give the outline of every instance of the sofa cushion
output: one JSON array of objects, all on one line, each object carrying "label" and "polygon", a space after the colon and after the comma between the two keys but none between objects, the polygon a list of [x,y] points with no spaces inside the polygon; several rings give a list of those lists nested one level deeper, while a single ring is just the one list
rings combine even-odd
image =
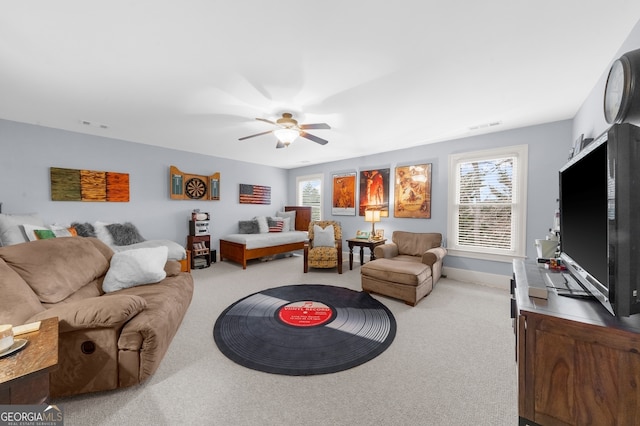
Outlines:
[{"label": "sofa cushion", "polygon": [[400,231],[394,231],[392,237],[393,241],[398,247],[399,254],[402,254],[416,256],[421,256],[426,251],[434,247],[439,247],[441,244],[441,234],[435,233],[416,233]]},{"label": "sofa cushion", "polygon": [[367,276],[380,280],[405,285],[417,286],[427,280],[431,275],[431,269],[426,265],[419,262],[409,262],[386,259],[375,259],[362,266],[361,270],[361,274]]},{"label": "sofa cushion", "polygon": [[47,239],[41,236],[46,234],[47,238],[62,237],[70,237],[78,235],[75,228],[71,227],[51,226],[49,227],[24,224],[20,226],[23,230],[26,237],[29,241],[35,241],[41,239]]},{"label": "sofa cushion", "polygon": [[19,325],[25,323],[27,319],[33,315],[45,310],[38,299],[36,295],[26,282],[10,267],[4,261],[0,259],[0,292],[2,299],[2,309],[0,309],[0,324],[6,324]]},{"label": "sofa cushion", "polygon": [[29,241],[35,241],[39,239],[35,233],[36,230],[45,230],[49,229],[44,226],[36,225],[24,224],[20,226],[23,229],[25,236],[28,240]]},{"label": "sofa cushion", "polygon": [[92,237],[96,238],[97,236],[95,229],[92,224],[88,223],[89,222],[85,223],[73,222],[71,225],[71,227],[75,228],[76,231],[78,236],[85,237]]},{"label": "sofa cushion", "polygon": [[117,223],[106,225],[107,229],[111,235],[115,245],[122,246],[134,244],[146,241],[139,232],[136,226],[129,222],[121,223]]},{"label": "sofa cushion", "polygon": [[94,328],[120,327],[124,323],[145,309],[147,304],[144,298],[135,295],[116,294],[83,299],[68,303],[59,304],[31,317],[29,321],[37,321],[53,317],[57,317],[59,321],[59,332],[63,333],[78,329],[79,330]]},{"label": "sofa cushion", "polygon": [[33,231],[36,236],[37,239],[40,240],[47,239],[56,238],[56,236],[52,230],[48,229],[37,229]]},{"label": "sofa cushion", "polygon": [[[284,223],[283,218],[276,218],[268,217],[267,219],[269,228],[269,232],[282,232],[284,227]],[[288,225],[286,230],[287,232],[288,230]]]},{"label": "sofa cushion", "polygon": [[313,243],[314,247],[335,247],[335,233],[333,225],[329,225],[323,228],[318,225],[314,225],[313,232],[314,232]]},{"label": "sofa cushion", "polygon": [[0,257],[23,278],[36,294],[42,303],[55,303],[60,302],[79,289],[99,277],[105,274],[109,266],[107,259],[94,245],[91,241],[79,238],[55,238],[44,240],[40,240],[10,247],[0,247]]},{"label": "sofa cushion", "polygon": [[296,211],[295,210],[291,211],[280,211],[276,213],[276,217],[289,218],[289,229],[284,229],[285,233],[287,231],[295,231]]},{"label": "sofa cushion", "polygon": [[259,233],[268,233],[269,229],[267,220],[266,216],[258,216],[254,217],[254,220],[257,220],[259,227]]},{"label": "sofa cushion", "polygon": [[95,230],[96,236],[107,245],[111,246],[115,245],[113,238],[107,227],[111,223],[97,221],[92,224]]},{"label": "sofa cushion", "polygon": [[0,214],[0,246],[7,246],[22,243],[28,241],[22,227],[24,224],[40,226],[44,225],[43,221],[37,214],[23,215]]},{"label": "sofa cushion", "polygon": [[164,246],[159,247],[135,249],[115,253],[111,259],[109,270],[107,272],[103,284],[103,289],[106,293],[141,285],[156,283],[166,278],[166,272],[164,268],[168,257],[168,248]]},{"label": "sofa cushion", "polygon": [[255,220],[249,220],[239,221],[238,224],[239,233],[242,234],[256,234],[260,233],[260,228],[259,223],[257,219],[253,219]]}]

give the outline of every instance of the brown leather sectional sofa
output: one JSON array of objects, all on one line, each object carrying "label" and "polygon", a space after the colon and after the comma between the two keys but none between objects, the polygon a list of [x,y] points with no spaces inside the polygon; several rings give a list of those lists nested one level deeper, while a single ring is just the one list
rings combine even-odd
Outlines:
[{"label": "brown leather sectional sofa", "polygon": [[191,301],[193,293],[193,279],[190,273],[180,272],[180,263],[170,260],[165,264],[166,278],[157,283],[136,286],[108,293],[102,291],[102,283],[109,268],[113,250],[96,238],[67,237],[42,240],[0,248],[0,323],[18,325],[57,316],[59,323],[59,340],[58,367],[50,375],[50,397],[58,397],[113,389],[139,384],[156,371],[180,325]]}]

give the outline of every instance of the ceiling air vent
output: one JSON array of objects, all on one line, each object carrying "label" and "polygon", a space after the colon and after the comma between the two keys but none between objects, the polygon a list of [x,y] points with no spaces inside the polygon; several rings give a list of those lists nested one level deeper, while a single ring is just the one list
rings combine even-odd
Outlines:
[{"label": "ceiling air vent", "polygon": [[474,131],[491,127],[497,126],[503,123],[500,121],[493,121],[495,122],[491,122],[473,126],[469,127],[469,131]]},{"label": "ceiling air vent", "polygon": [[86,120],[80,120],[80,123],[83,125],[92,127],[96,127],[102,129],[106,129],[110,128],[108,126],[104,124],[96,123]]}]

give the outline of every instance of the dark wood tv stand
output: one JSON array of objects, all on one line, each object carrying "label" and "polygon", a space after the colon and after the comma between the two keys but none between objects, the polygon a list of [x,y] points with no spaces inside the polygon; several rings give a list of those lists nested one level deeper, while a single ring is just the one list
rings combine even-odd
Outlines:
[{"label": "dark wood tv stand", "polygon": [[625,318],[615,318],[596,300],[575,299],[559,296],[551,289],[546,300],[529,297],[528,286],[539,284],[545,272],[538,264],[513,260],[514,278],[512,282],[512,315],[516,337],[516,359],[518,366],[518,403],[519,425],[640,425],[640,314]]}]

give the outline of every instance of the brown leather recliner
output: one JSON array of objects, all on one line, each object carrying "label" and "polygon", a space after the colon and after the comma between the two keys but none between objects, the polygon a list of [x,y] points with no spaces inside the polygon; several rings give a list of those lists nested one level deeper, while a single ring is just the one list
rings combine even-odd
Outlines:
[{"label": "brown leather recliner", "polygon": [[392,235],[392,242],[378,246],[374,250],[376,259],[363,265],[361,269],[361,281],[363,290],[368,292],[377,293],[402,300],[414,307],[420,300],[431,292],[435,284],[441,277],[443,260],[447,253],[445,248],[441,246],[443,236],[439,233],[417,233],[402,231],[394,231]]},{"label": "brown leather recliner", "polygon": [[170,260],[165,266],[166,278],[156,283],[141,285],[106,293],[101,289],[114,252],[107,246],[96,238],[67,237],[29,242],[0,248],[0,323],[16,325],[57,317],[59,333],[58,366],[50,375],[50,397],[58,397],[107,390],[134,385],[144,381],[156,371],[181,323],[191,301],[193,292],[193,279],[190,273],[180,272],[180,263]]}]

